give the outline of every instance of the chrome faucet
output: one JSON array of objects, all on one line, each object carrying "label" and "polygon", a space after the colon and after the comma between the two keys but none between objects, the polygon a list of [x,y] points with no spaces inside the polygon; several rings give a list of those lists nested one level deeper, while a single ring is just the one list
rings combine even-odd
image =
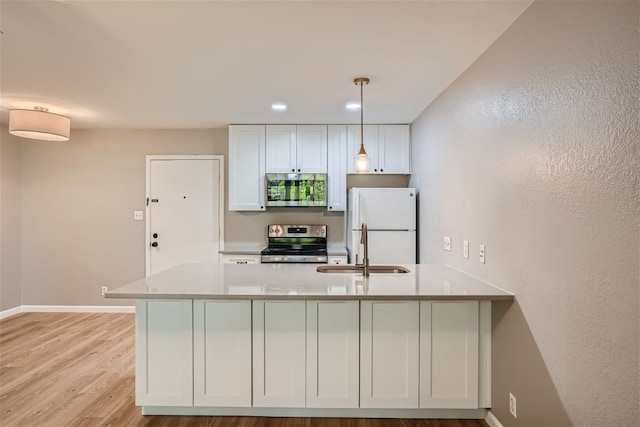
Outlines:
[{"label": "chrome faucet", "polygon": [[369,269],[368,246],[368,228],[366,223],[362,223],[361,228],[361,238],[360,243],[364,246],[363,261],[362,265],[363,271],[363,276],[368,278],[369,274]]}]

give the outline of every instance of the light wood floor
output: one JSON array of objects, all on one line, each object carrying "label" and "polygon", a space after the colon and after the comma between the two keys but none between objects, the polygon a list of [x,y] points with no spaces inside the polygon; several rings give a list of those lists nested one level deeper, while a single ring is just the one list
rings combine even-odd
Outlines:
[{"label": "light wood floor", "polygon": [[24,313],[0,320],[0,426],[140,426],[297,427],[488,427],[482,420],[415,420],[231,417],[188,417],[142,416],[140,409],[134,405],[134,314]]}]

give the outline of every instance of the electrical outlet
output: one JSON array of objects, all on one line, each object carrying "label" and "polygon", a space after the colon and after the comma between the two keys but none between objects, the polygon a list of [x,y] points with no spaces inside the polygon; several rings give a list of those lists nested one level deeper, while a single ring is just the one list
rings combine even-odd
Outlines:
[{"label": "electrical outlet", "polygon": [[480,263],[484,264],[485,262],[485,245],[480,245],[479,253],[479,257]]},{"label": "electrical outlet", "polygon": [[144,219],[144,211],[134,211],[134,220],[135,220],[139,221]]},{"label": "electrical outlet", "polygon": [[463,254],[464,258],[469,258],[469,241],[465,240],[464,239],[463,246]]},{"label": "electrical outlet", "polygon": [[517,418],[517,414],[516,397],[511,393],[509,393],[509,405],[510,413],[514,416],[512,417]]},{"label": "electrical outlet", "polygon": [[103,286],[101,289],[102,296],[104,296],[108,291],[108,290],[107,286]]},{"label": "electrical outlet", "polygon": [[444,250],[449,251],[451,251],[451,237],[449,236],[444,236]]}]

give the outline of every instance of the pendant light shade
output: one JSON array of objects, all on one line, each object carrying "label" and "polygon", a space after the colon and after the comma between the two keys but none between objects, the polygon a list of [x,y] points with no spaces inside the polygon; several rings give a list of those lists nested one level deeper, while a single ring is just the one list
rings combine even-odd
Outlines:
[{"label": "pendant light shade", "polygon": [[70,119],[64,116],[48,112],[48,109],[41,107],[35,107],[34,110],[11,110],[9,114],[9,133],[18,136],[26,138],[50,141],[68,141],[70,136]]},{"label": "pendant light shade", "polygon": [[369,83],[369,78],[364,77],[360,77],[353,80],[356,85],[360,85],[360,136],[361,142],[359,151],[355,158],[354,166],[357,173],[364,173],[369,171],[370,165],[370,159],[365,150],[364,145],[363,118],[364,103],[363,102],[363,85]]}]

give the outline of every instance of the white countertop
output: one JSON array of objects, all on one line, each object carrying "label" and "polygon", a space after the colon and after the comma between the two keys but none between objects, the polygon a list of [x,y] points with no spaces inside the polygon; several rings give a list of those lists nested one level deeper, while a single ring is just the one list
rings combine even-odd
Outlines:
[{"label": "white countertop", "polygon": [[512,294],[446,266],[427,264],[405,265],[411,272],[404,274],[372,274],[367,278],[354,274],[320,273],[316,271],[317,264],[252,264],[246,265],[205,263],[201,264],[184,264],[110,291],[106,294],[106,298],[151,299],[339,299],[391,299],[468,300],[514,300]]}]

